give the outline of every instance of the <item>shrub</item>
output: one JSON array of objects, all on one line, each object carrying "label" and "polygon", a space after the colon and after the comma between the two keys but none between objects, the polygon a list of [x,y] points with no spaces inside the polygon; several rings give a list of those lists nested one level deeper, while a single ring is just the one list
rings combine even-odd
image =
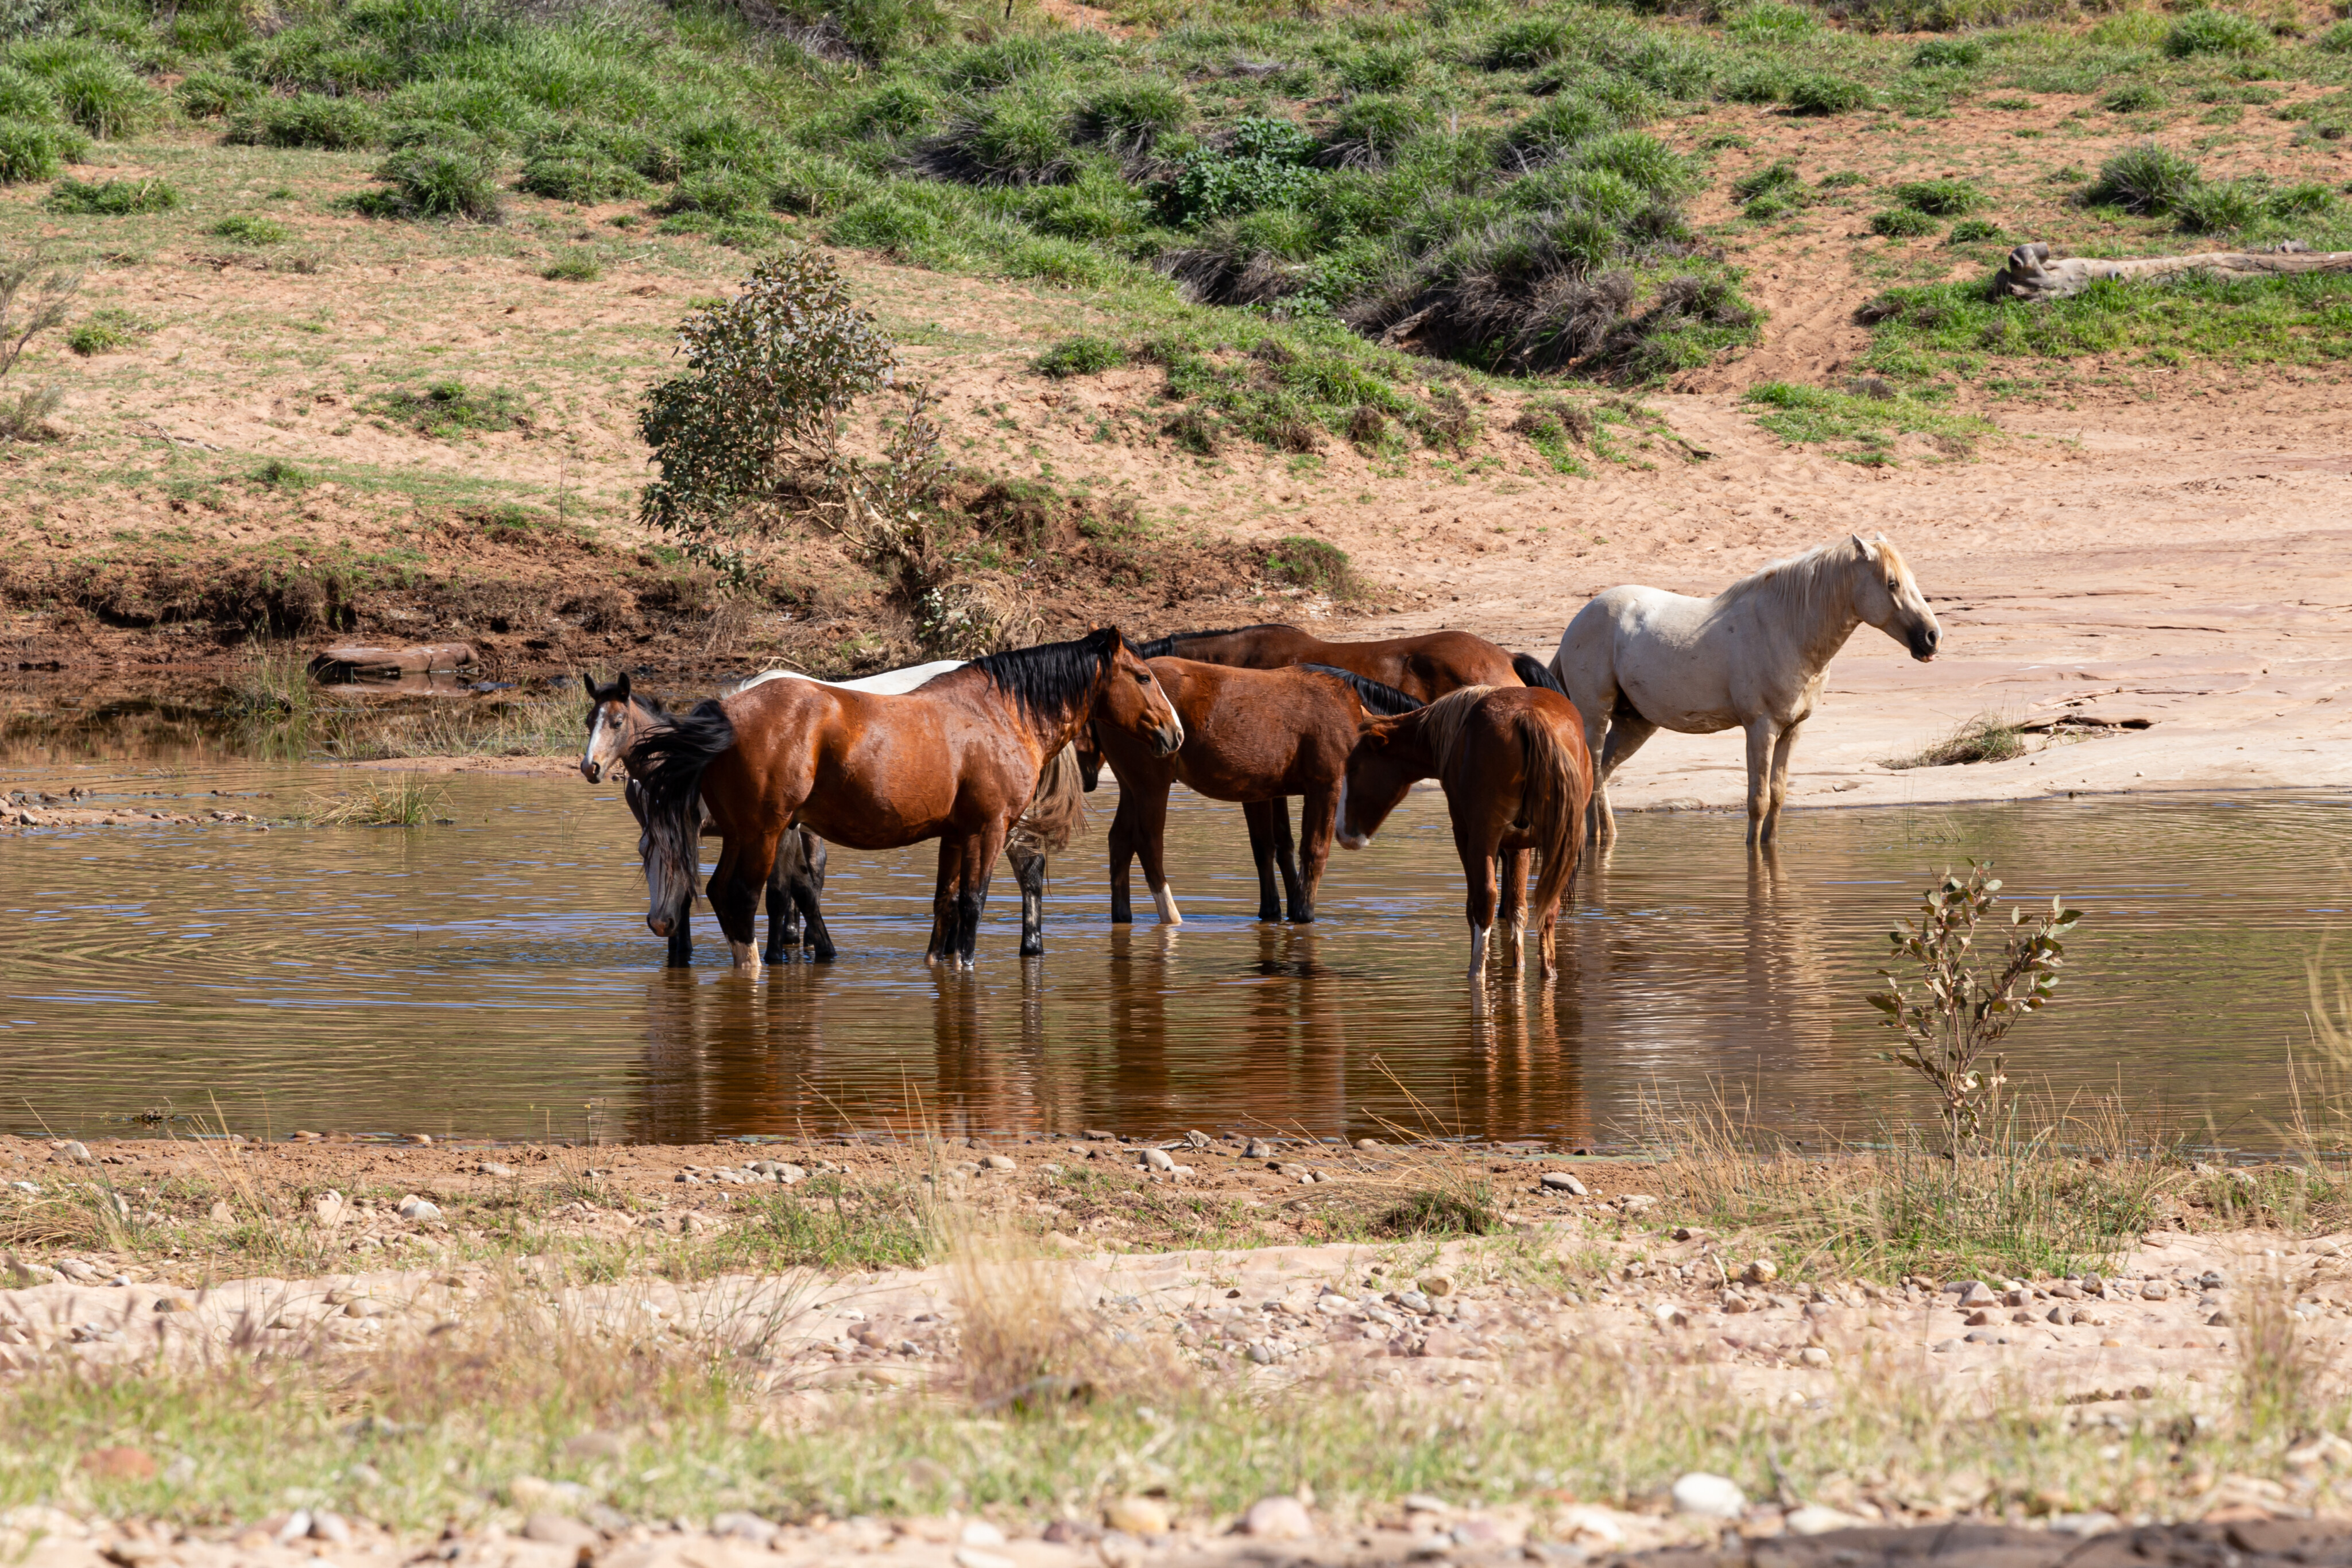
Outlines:
[{"label": "shrub", "polygon": [[2166,35],[2163,47],[2168,54],[2179,58],[2207,53],[2248,57],[2266,53],[2271,45],[2268,32],[2253,19],[2233,12],[2198,8],[2179,17]]},{"label": "shrub", "polygon": [[1985,47],[1980,41],[1971,38],[1938,38],[1926,41],[1915,50],[1910,64],[1913,68],[1971,68],[1980,66],[1986,57]]},{"label": "shrub", "polygon": [[1915,237],[1934,234],[1938,226],[1933,217],[1915,208],[1906,206],[1883,210],[1871,217],[1870,227],[1874,234],[1892,238]]},{"label": "shrub", "polygon": [[48,78],[68,120],[100,139],[112,140],[138,132],[158,120],[163,100],[160,93],[127,67],[110,59],[79,64]]},{"label": "shrub", "polygon": [[1336,545],[1308,536],[1288,536],[1273,540],[1265,559],[1265,568],[1276,580],[1339,597],[1352,586],[1351,562],[1347,552]]},{"label": "shrub", "polygon": [[57,122],[64,118],[63,107],[56,89],[49,81],[14,68],[0,67],[0,119],[39,123]]},{"label": "shrub", "polygon": [[641,197],[649,191],[649,183],[633,168],[592,152],[564,152],[539,154],[524,161],[517,189],[547,198],[586,204]]},{"label": "shrub", "polygon": [[308,488],[314,481],[310,473],[296,464],[281,459],[273,458],[266,461],[247,475],[250,481],[262,487],[294,492]]},{"label": "shrub", "polygon": [[1749,44],[1786,43],[1808,37],[1819,29],[1820,23],[1812,12],[1803,6],[1780,3],[1777,0],[1761,0],[1732,16],[1726,30],[1737,40]]},{"label": "shrub", "polygon": [[1316,173],[1294,162],[1265,155],[1236,156],[1203,149],[1181,162],[1165,189],[1164,204],[1178,222],[1199,223],[1220,216],[1293,204],[1306,200],[1318,185]]},{"label": "shrub", "polygon": [[2083,193],[2085,205],[2112,205],[2132,213],[2160,215],[2171,212],[2177,204],[2201,183],[2196,162],[2149,141],[2114,155],[2102,166],[2097,180]]},{"label": "shrub", "polygon": [[1876,96],[1867,86],[1852,78],[1830,73],[1811,72],[1795,76],[1785,89],[1785,100],[1793,113],[1824,115],[1845,113],[1874,105]]},{"label": "shrub", "polygon": [[2125,113],[2137,112],[2161,107],[2166,100],[2164,93],[2153,84],[2143,82],[2132,82],[2109,92],[2102,100],[2103,107],[2112,112]]},{"label": "shrub", "polygon": [[2352,53],[2352,20],[2339,21],[2314,40],[2313,47],[2326,52],[2340,54]]},{"label": "shrub", "polygon": [[1893,191],[1897,204],[1937,216],[1953,217],[1968,214],[1983,204],[1983,193],[1969,181],[1945,178],[1900,183]]},{"label": "shrub", "polygon": [[1063,340],[1045,350],[1034,361],[1035,370],[1052,379],[1095,374],[1125,363],[1128,357],[1123,346],[1112,340],[1097,337],[1082,336]]},{"label": "shrub", "polygon": [[1615,173],[1638,189],[1654,195],[1679,192],[1691,182],[1689,164],[1663,142],[1643,132],[1620,131],[1594,139],[1575,150],[1574,162],[1579,168],[1603,170]]},{"label": "shrub", "polygon": [[1325,152],[1342,164],[1384,166],[1405,142],[1421,133],[1427,127],[1427,113],[1421,104],[1397,95],[1369,95],[1357,98],[1342,109]]},{"label": "shrub", "polygon": [[602,268],[592,251],[583,248],[573,248],[562,253],[539,274],[544,279],[553,281],[580,282],[596,281],[603,277]]},{"label": "shrub", "polygon": [[175,188],[159,178],[138,180],[113,179],[99,183],[67,178],[58,180],[43,204],[48,211],[89,215],[131,215],[168,211],[181,206],[183,199]]},{"label": "shrub", "polygon": [[1075,121],[1078,135],[1122,155],[1139,156],[1151,152],[1160,139],[1181,131],[1192,120],[1192,104],[1179,85],[1159,78],[1121,78],[1092,94],[1080,108]]},{"label": "shrub", "polygon": [[215,236],[228,239],[236,243],[258,246],[282,243],[289,237],[289,230],[271,219],[247,214],[233,214],[215,223],[208,232]]},{"label": "shrub", "polygon": [[845,107],[847,126],[862,140],[893,141],[926,127],[936,118],[939,105],[935,97],[919,83],[902,80],[887,82],[851,98]]},{"label": "shrub", "polygon": [[234,115],[225,140],[232,143],[339,151],[368,148],[383,141],[382,124],[372,107],[354,99],[307,93],[289,98],[268,99],[251,110]]},{"label": "shrub", "polygon": [[67,334],[68,349],[77,355],[86,357],[110,351],[153,329],[152,326],[121,308],[106,308],[93,312]]},{"label": "shrub", "polygon": [[223,72],[198,71],[184,78],[176,91],[183,112],[195,119],[217,119],[250,109],[261,97],[262,88],[248,78]]},{"label": "shrub", "polygon": [[1392,91],[1412,85],[1421,73],[1424,59],[1421,49],[1410,44],[1373,45],[1342,59],[1336,69],[1340,84],[1353,93]]},{"label": "shrub", "polygon": [[2267,205],[2271,215],[2279,219],[2324,215],[2333,212],[2337,201],[2336,194],[2322,182],[2305,181],[2283,187],[2268,195]]},{"label": "shrub", "polygon": [[661,476],[644,491],[640,514],[650,526],[699,532],[719,526],[740,507],[768,502],[790,473],[827,472],[838,464],[840,429],[856,397],[887,382],[896,363],[896,350],[852,299],[834,263],[818,253],[796,252],[762,260],[739,296],[686,319],[678,332],[688,371],[656,385],[644,397],[638,424]]},{"label": "shrub", "polygon": [[2168,208],[2181,231],[2195,234],[2222,233],[2252,226],[2269,215],[2268,193],[2258,181],[2235,180],[2200,183],[2176,198]]},{"label": "shrub", "polygon": [[88,139],[76,130],[63,126],[0,120],[0,183],[12,183],[55,179],[66,163],[79,161],[88,151]]},{"label": "shrub", "polygon": [[1948,244],[1956,246],[2000,239],[2004,236],[1999,225],[1991,221],[1979,218],[1968,218],[1955,224],[1946,237]]},{"label": "shrub", "polygon": [[376,177],[388,188],[364,194],[355,204],[369,215],[418,218],[463,218],[481,222],[498,222],[503,212],[490,162],[477,150],[429,144],[396,150],[377,167]]}]

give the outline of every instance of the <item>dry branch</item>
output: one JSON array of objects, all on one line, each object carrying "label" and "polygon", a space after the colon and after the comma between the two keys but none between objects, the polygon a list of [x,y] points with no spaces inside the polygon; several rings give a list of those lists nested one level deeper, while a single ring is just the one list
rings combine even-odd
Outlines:
[{"label": "dry branch", "polygon": [[2122,259],[2081,257],[2052,259],[2049,245],[2038,242],[2014,247],[2006,266],[1995,277],[1994,291],[1997,297],[2044,300],[2072,296],[2100,279],[2140,280],[2189,272],[2206,272],[2227,278],[2280,276],[2309,272],[2352,272],[2352,252],[2318,252],[2286,250],[2262,253],[2227,252]]}]

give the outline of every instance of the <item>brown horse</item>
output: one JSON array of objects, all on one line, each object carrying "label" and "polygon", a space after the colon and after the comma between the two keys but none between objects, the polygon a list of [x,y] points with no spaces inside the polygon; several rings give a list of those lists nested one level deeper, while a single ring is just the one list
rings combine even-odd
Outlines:
[{"label": "brown horse", "polygon": [[1402,717],[1367,721],[1346,768],[1338,816],[1338,835],[1344,847],[1360,850],[1418,779],[1436,776],[1443,785],[1468,887],[1466,915],[1472,932],[1471,977],[1484,968],[1496,904],[1496,855],[1502,855],[1501,906],[1512,972],[1522,970],[1526,855],[1539,851],[1543,867],[1534,900],[1543,977],[1557,973],[1555,931],[1558,909],[1582,851],[1593,778],[1580,716],[1573,704],[1552,689],[1474,686],[1461,689]]},{"label": "brown horse", "polygon": [[993,866],[1047,762],[1084,727],[1112,688],[1138,693],[1130,721],[1147,744],[1171,754],[1182,744],[1182,728],[1150,671],[1110,628],[1078,640],[987,656],[902,695],[876,695],[802,681],[771,682],[696,707],[639,744],[648,816],[649,927],[665,936],[678,885],[692,886],[698,797],[725,841],[708,892],[740,968],[757,970],[760,956],[751,942],[752,910],[784,831],[803,826],[832,843],[869,850],[940,840],[928,962],[970,965]]},{"label": "brown horse", "polygon": [[[1528,655],[1513,653],[1475,634],[1455,630],[1360,643],[1329,643],[1297,627],[1281,623],[1264,623],[1239,628],[1174,633],[1138,646],[1139,654],[1148,659],[1172,656],[1204,663],[1263,670],[1312,663],[1361,676],[1423,702],[1470,685],[1558,686],[1544,664]],[[1278,866],[1296,909],[1300,881],[1286,798],[1277,797],[1244,807],[1254,854],[1261,869],[1261,921],[1279,918],[1272,898],[1269,862]]]},{"label": "brown horse", "polygon": [[[633,694],[626,672],[604,686],[583,674],[590,705],[585,723],[589,736],[579,768],[590,783],[597,783],[614,768],[624,770],[625,800],[639,823],[641,860],[649,845],[643,787],[626,771],[640,738],[672,721],[658,699]],[[825,843],[814,834],[803,830],[783,835],[766,889],[769,936],[763,958],[771,965],[786,961],[789,949],[801,944],[801,924],[805,911],[812,956],[815,961],[832,961],[835,953],[816,910],[824,886],[827,859]],[[681,890],[686,896],[672,912],[666,960],[670,967],[686,967],[691,963],[691,883]],[[706,815],[702,832],[710,832]]]},{"label": "brown horse", "polygon": [[1304,865],[1283,867],[1292,922],[1312,923],[1314,896],[1328,859],[1341,775],[1365,714],[1394,715],[1420,706],[1402,692],[1338,669],[1311,665],[1263,671],[1159,657],[1149,664],[1183,725],[1183,745],[1174,755],[1153,755],[1131,735],[1139,693],[1117,688],[1107,697],[1080,751],[1080,767],[1093,770],[1108,760],[1121,788],[1109,837],[1113,923],[1130,922],[1129,864],[1139,855],[1162,925],[1182,923],[1163,867],[1166,811],[1171,785],[1180,781],[1208,799],[1244,802],[1260,882],[1260,920],[1281,919],[1265,820],[1283,795],[1300,794]]}]

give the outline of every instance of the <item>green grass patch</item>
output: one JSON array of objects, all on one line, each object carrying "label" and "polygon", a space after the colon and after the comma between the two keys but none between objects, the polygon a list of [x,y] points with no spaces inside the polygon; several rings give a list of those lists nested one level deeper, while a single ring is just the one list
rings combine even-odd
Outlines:
[{"label": "green grass patch", "polygon": [[1288,536],[1274,540],[1265,558],[1265,570],[1276,580],[1337,597],[1344,597],[1355,587],[1349,553],[1336,545],[1307,536]]},{"label": "green grass patch", "polygon": [[290,237],[290,232],[285,225],[267,217],[240,214],[223,218],[212,225],[208,231],[213,235],[243,245],[260,246],[281,244]]},{"label": "green grass patch", "polygon": [[145,214],[173,210],[184,204],[180,193],[167,182],[158,178],[130,180],[113,178],[99,183],[69,178],[58,179],[42,204],[47,210],[61,214],[114,216]]},{"label": "green grass patch", "polygon": [[2028,748],[2025,734],[2019,724],[1996,714],[1979,714],[1961,722],[1949,732],[1915,751],[1884,758],[1881,766],[1893,770],[2006,761],[2023,756]]},{"label": "green grass patch", "polygon": [[1758,423],[1790,444],[1832,444],[1842,447],[1835,455],[1843,460],[1874,466],[1895,466],[1894,438],[1899,434],[1926,434],[1946,456],[1969,455],[1977,441],[1996,432],[1994,426],[1979,417],[1956,413],[1931,397],[1901,391],[1882,382],[1867,383],[1867,390],[1848,392],[1774,382],[1750,390],[1742,401],[1758,412]]},{"label": "green grass patch", "polygon": [[603,269],[593,252],[583,248],[572,248],[561,254],[541,271],[540,277],[550,281],[591,282],[599,280],[603,276]]},{"label": "green grass patch", "polygon": [[450,440],[470,432],[499,432],[526,427],[531,423],[520,396],[505,389],[472,389],[460,381],[434,382],[420,391],[395,390],[364,400],[360,408],[425,435]]},{"label": "green grass patch", "polygon": [[155,327],[121,308],[100,308],[70,329],[66,335],[69,350],[82,357],[109,353],[128,345],[139,337],[153,331]]},{"label": "green grass patch", "polygon": [[1095,374],[1127,363],[1129,356],[1123,345],[1103,337],[1079,336],[1060,341],[1041,353],[1034,361],[1035,370],[1047,377],[1056,379]]}]

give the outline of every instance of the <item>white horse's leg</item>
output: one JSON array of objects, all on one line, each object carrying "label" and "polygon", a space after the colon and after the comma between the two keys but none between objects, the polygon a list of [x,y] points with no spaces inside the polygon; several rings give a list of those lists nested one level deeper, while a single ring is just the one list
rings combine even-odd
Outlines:
[{"label": "white horse's leg", "polygon": [[1778,725],[1768,716],[1759,716],[1746,725],[1748,784],[1748,844],[1752,850],[1766,841],[1769,834],[1770,778],[1773,751],[1780,734]]},{"label": "white horse's leg", "polygon": [[1611,719],[1602,747],[1592,752],[1596,778],[1595,799],[1602,802],[1600,808],[1601,823],[1609,840],[1615,838],[1615,821],[1599,780],[1611,776],[1656,733],[1657,726],[1633,710],[1621,708]]},{"label": "white horse's leg", "polygon": [[1593,765],[1593,787],[1588,811],[1589,831],[1596,847],[1605,848],[1614,837],[1614,822],[1608,800],[1608,772],[1602,761],[1612,724],[1610,715],[1603,713],[1596,716],[1584,716],[1583,723],[1587,749]]},{"label": "white horse's leg", "polygon": [[1800,720],[1781,732],[1774,747],[1770,773],[1769,810],[1761,841],[1769,846],[1776,841],[1779,818],[1787,795],[1788,779],[1794,748],[1803,723]]},{"label": "white horse's leg", "polygon": [[756,979],[760,977],[762,967],[761,951],[753,942],[737,942],[730,940],[729,945],[731,952],[735,970],[750,978]]}]

